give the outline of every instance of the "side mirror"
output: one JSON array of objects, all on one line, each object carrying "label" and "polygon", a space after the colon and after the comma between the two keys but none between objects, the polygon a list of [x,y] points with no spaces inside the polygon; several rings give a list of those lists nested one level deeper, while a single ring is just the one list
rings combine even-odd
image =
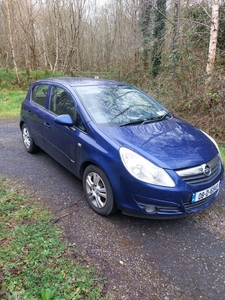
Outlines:
[{"label": "side mirror", "polygon": [[60,125],[69,126],[75,125],[74,124],[74,122],[69,114],[65,114],[57,116],[54,120],[54,122]]}]

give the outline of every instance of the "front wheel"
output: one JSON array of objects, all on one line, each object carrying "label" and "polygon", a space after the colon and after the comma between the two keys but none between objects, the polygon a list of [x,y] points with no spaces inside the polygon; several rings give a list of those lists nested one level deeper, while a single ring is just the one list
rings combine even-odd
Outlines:
[{"label": "front wheel", "polygon": [[101,215],[106,216],[113,214],[117,209],[115,203],[111,186],[106,176],[103,171],[94,165],[89,165],[85,170],[83,176],[83,186],[86,196],[86,197],[91,208],[97,213]]},{"label": "front wheel", "polygon": [[34,141],[33,140],[32,136],[31,136],[30,132],[27,127],[25,123],[22,126],[22,138],[24,146],[27,152],[31,153],[35,153],[36,152],[38,148]]}]

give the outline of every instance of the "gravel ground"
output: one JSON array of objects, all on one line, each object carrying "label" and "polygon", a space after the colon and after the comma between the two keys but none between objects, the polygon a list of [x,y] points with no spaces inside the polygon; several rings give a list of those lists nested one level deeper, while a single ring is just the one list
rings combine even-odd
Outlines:
[{"label": "gravel ground", "polygon": [[81,182],[75,177],[42,151],[34,155],[26,153],[23,147],[17,120],[0,120],[0,176],[5,176],[17,180],[41,202],[49,207],[64,230],[67,240],[79,251],[85,254],[87,263],[93,265],[107,277],[109,282],[105,287],[105,292],[114,299],[149,299],[153,300],[198,299],[225,299],[225,190],[224,186],[217,200],[207,209],[199,213],[186,218],[166,221],[138,219],[119,214],[106,218],[96,215],[88,206],[84,197]]}]

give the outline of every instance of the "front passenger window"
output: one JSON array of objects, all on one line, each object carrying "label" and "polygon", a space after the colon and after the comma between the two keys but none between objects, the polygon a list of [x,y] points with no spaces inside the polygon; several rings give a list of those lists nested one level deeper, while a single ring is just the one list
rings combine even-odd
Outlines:
[{"label": "front passenger window", "polygon": [[50,111],[51,111],[57,115],[68,114],[74,119],[75,107],[74,101],[73,101],[67,93],[62,89],[58,87],[53,87],[52,89],[50,101]]},{"label": "front passenger window", "polygon": [[49,107],[50,111],[57,115],[68,114],[70,115],[74,122],[74,125],[81,130],[85,132],[86,132],[86,129],[81,117],[75,106],[75,103],[67,93],[66,91],[56,86],[52,88],[50,100],[50,105]]}]

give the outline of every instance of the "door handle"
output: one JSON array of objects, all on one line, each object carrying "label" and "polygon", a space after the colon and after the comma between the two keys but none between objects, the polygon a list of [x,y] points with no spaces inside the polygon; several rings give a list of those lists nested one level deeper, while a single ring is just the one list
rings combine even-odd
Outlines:
[{"label": "door handle", "polygon": [[51,127],[49,123],[47,122],[44,123],[44,124],[47,129],[50,129]]},{"label": "door handle", "polygon": [[30,116],[32,114],[30,110],[27,111],[27,112]]}]

